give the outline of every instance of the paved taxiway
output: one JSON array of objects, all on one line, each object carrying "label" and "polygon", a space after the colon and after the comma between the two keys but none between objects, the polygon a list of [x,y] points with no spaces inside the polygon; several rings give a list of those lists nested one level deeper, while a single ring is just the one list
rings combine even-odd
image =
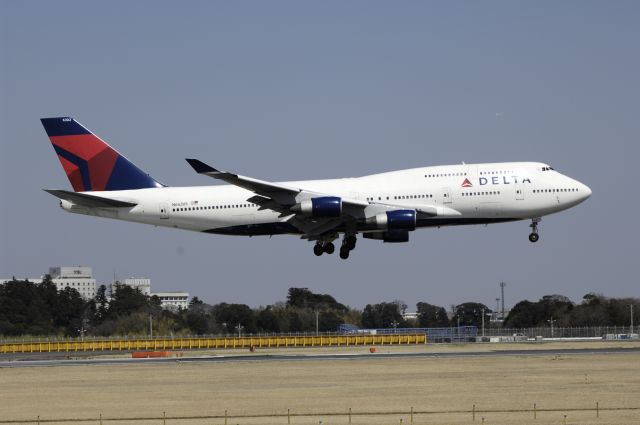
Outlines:
[{"label": "paved taxiway", "polygon": [[569,349],[555,348],[551,349],[529,350],[522,349],[487,351],[453,352],[408,352],[386,353],[294,354],[266,354],[197,356],[174,358],[151,358],[147,359],[117,358],[103,359],[99,358],[85,359],[53,359],[0,361],[0,368],[68,366],[113,365],[151,363],[149,364],[173,363],[222,362],[255,362],[274,361],[345,360],[364,360],[394,358],[459,358],[509,356],[539,356],[625,354],[633,354],[640,353],[640,347],[605,347],[601,348],[585,348]]}]

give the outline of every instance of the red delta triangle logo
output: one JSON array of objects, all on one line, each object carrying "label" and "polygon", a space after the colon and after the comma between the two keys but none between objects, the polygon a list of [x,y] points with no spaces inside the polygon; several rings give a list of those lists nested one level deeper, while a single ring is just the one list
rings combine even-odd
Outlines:
[{"label": "red delta triangle logo", "polygon": [[471,183],[466,177],[462,184],[462,187],[473,187],[472,183]]}]

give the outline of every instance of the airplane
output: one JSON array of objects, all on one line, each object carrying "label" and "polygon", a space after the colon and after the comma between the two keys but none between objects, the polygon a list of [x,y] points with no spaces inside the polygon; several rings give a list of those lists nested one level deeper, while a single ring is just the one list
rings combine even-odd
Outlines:
[{"label": "airplane", "polygon": [[182,187],[169,187],[157,181],[71,117],[41,118],[45,130],[74,190],[43,189],[60,199],[60,207],[68,212],[213,234],[251,236],[289,234],[314,242],[314,255],[332,254],[335,250],[334,242],[342,236],[339,257],[346,260],[356,245],[357,237],[391,243],[408,242],[410,233],[420,228],[497,223],[531,219],[529,241],[539,241],[538,225],[542,217],[576,206],[591,196],[592,192],[588,186],[557,171],[547,164],[536,162],[515,162],[443,165],[399,170],[353,178],[302,181],[270,182],[217,169],[197,159],[186,159],[196,173],[229,183],[225,185]]}]

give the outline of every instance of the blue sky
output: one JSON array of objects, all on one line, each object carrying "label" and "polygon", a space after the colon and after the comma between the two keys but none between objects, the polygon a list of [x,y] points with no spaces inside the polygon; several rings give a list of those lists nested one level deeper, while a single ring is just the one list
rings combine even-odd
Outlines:
[{"label": "blue sky", "polygon": [[[0,3],[0,194],[0,276],[38,276],[54,265],[89,265],[104,284],[116,276],[150,276],[155,290],[186,290],[210,302],[240,302],[258,306],[284,299],[288,287],[301,286],[332,295],[352,306],[401,298],[411,306],[421,300],[445,306],[471,300],[494,306],[501,281],[507,281],[506,304],[558,292],[578,301],[591,290],[613,296],[640,296],[637,272],[639,231],[634,220],[640,206],[635,192],[640,130],[640,26],[640,5],[636,2],[409,2],[209,2],[163,2],[7,1]],[[311,244],[293,237],[239,238],[204,235],[67,214],[41,188],[70,188],[39,122],[39,117],[72,115],[158,180],[172,186],[212,184],[194,173],[183,158],[196,157],[221,168],[273,181],[356,176],[402,168],[463,162],[542,161],[592,187],[592,199],[572,210],[543,219],[539,244],[528,243],[528,222],[417,231],[409,244],[387,245],[363,240],[347,263],[330,256],[314,257]]]}]

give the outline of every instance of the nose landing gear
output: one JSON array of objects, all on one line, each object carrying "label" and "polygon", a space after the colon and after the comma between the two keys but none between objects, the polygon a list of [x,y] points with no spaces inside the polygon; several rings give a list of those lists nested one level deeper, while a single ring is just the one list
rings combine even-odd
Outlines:
[{"label": "nose landing gear", "polygon": [[533,243],[537,242],[539,239],[538,228],[538,224],[541,220],[541,218],[532,218],[532,222],[529,227],[531,227],[532,231],[529,235],[529,241]]}]

